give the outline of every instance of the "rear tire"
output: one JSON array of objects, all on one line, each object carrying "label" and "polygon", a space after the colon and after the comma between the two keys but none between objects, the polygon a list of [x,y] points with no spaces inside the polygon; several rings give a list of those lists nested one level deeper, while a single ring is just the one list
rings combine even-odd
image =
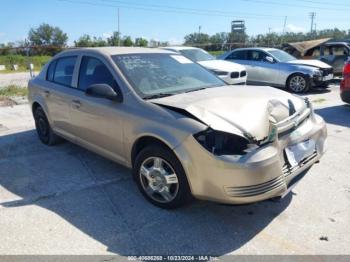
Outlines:
[{"label": "rear tire", "polygon": [[154,144],[146,147],[137,155],[133,168],[133,177],[139,189],[143,195],[148,201],[157,206],[166,209],[172,209],[180,207],[190,203],[193,199],[184,169],[178,159],[171,150],[161,145]]},{"label": "rear tire", "polygon": [[50,146],[54,145],[60,142],[62,139],[54,133],[49,123],[45,113],[43,109],[39,106],[33,112],[35,122],[36,130],[39,138],[43,144]]},{"label": "rear tire", "polygon": [[290,76],[289,77],[287,81],[287,89],[292,92],[295,93],[304,93],[308,91],[310,87],[311,83],[309,78],[303,74],[299,73],[297,73]]}]

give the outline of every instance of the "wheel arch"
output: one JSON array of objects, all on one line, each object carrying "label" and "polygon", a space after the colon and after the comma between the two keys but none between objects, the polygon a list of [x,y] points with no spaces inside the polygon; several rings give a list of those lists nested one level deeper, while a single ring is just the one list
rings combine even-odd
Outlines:
[{"label": "wheel arch", "polygon": [[310,81],[310,75],[307,74],[307,73],[299,71],[294,72],[290,73],[286,79],[286,83],[285,84],[287,88],[288,84],[288,83],[290,79],[290,78],[296,75],[302,75],[306,77],[308,81],[309,79]]},{"label": "wheel arch", "polygon": [[131,166],[133,166],[136,158],[139,152],[146,147],[153,144],[162,146],[168,149],[176,155],[174,151],[170,145],[161,139],[161,138],[150,135],[145,135],[140,137],[133,143],[133,145],[131,151],[131,157],[130,155],[131,162]]}]

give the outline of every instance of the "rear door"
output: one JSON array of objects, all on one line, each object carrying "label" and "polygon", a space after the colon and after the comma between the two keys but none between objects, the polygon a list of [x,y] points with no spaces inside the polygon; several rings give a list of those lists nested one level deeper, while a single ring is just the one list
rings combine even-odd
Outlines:
[{"label": "rear door", "polygon": [[47,84],[42,91],[47,105],[49,116],[51,123],[52,128],[57,132],[68,138],[73,139],[71,121],[69,112],[70,102],[74,97],[75,93],[74,89],[72,87],[73,76],[76,69],[77,60],[77,56],[68,56],[59,58],[51,62],[48,69],[46,78]]},{"label": "rear door", "polygon": [[71,102],[71,116],[74,127],[74,132],[77,142],[87,147],[100,152],[108,157],[120,162],[125,162],[123,137],[122,114],[123,102],[118,102],[103,98],[98,98],[86,95],[85,92],[88,87],[93,84],[108,84],[117,92],[122,95],[116,81],[107,64],[102,57],[87,56],[83,56],[81,60],[78,79],[78,84],[75,97]]}]

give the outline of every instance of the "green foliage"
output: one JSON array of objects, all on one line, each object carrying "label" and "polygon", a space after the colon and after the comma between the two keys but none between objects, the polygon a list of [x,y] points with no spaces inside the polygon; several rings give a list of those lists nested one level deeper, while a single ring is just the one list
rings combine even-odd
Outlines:
[{"label": "green foliage", "polygon": [[135,41],[135,46],[142,47],[147,47],[148,45],[148,41],[146,39],[142,38],[136,38]]},{"label": "green foliage", "polygon": [[43,46],[51,46],[62,47],[66,46],[66,45],[68,38],[67,34],[62,31],[59,27],[50,26],[49,24],[43,23],[37,28],[31,28],[28,34],[28,38],[29,40],[32,45]]},{"label": "green foliage", "polygon": [[31,56],[29,57],[21,55],[9,55],[1,56],[0,54],[0,63],[1,65],[5,65],[7,69],[11,69],[13,64],[17,64],[19,67],[19,71],[21,71],[26,70],[29,63],[35,64],[34,65],[34,69],[36,70],[40,70],[51,58],[51,56]]},{"label": "green foliage", "polygon": [[311,33],[304,33],[300,32],[296,33],[291,32],[287,32],[284,34],[274,33],[274,32],[263,34],[259,34],[255,36],[249,36],[245,34],[240,34],[240,35],[229,33],[221,32],[223,33],[217,33],[211,36],[207,34],[201,33],[202,34],[195,33],[189,34],[185,36],[185,45],[196,46],[203,48],[210,51],[227,50],[235,47],[252,46],[260,46],[281,47],[284,43],[297,42],[325,38],[331,38],[335,40],[350,39],[350,30],[340,30],[336,28],[330,29],[319,30],[315,32]]},{"label": "green foliage", "polygon": [[99,38],[95,37],[91,37],[90,35],[85,34],[76,41],[74,41],[74,43],[76,47],[96,47],[107,46],[107,42],[100,37]]},{"label": "green foliage", "polygon": [[132,47],[134,43],[133,42],[130,36],[125,36],[123,39],[122,45],[125,46],[130,47],[131,45]]},{"label": "green foliage", "polygon": [[113,32],[113,33],[108,39],[107,37],[107,42],[109,46],[119,46],[119,44],[121,41],[120,37],[120,33],[118,32]]},{"label": "green foliage", "polygon": [[27,96],[28,94],[28,89],[26,88],[20,87],[13,85],[5,87],[0,87],[0,97],[6,97],[23,96]]}]

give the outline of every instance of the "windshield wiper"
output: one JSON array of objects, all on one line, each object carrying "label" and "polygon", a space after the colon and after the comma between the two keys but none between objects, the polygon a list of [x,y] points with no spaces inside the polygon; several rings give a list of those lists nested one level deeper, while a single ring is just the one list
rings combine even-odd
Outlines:
[{"label": "windshield wiper", "polygon": [[143,99],[147,100],[149,99],[153,99],[165,97],[175,95],[174,93],[157,93],[159,94],[154,94],[143,97]]},{"label": "windshield wiper", "polygon": [[209,85],[211,86],[202,87],[197,89],[189,90],[184,93],[187,93],[194,92],[207,89],[210,88],[223,86],[221,85]]},{"label": "windshield wiper", "polygon": [[185,93],[188,93],[202,90],[207,89],[207,87],[204,87],[196,89],[186,91]]}]

